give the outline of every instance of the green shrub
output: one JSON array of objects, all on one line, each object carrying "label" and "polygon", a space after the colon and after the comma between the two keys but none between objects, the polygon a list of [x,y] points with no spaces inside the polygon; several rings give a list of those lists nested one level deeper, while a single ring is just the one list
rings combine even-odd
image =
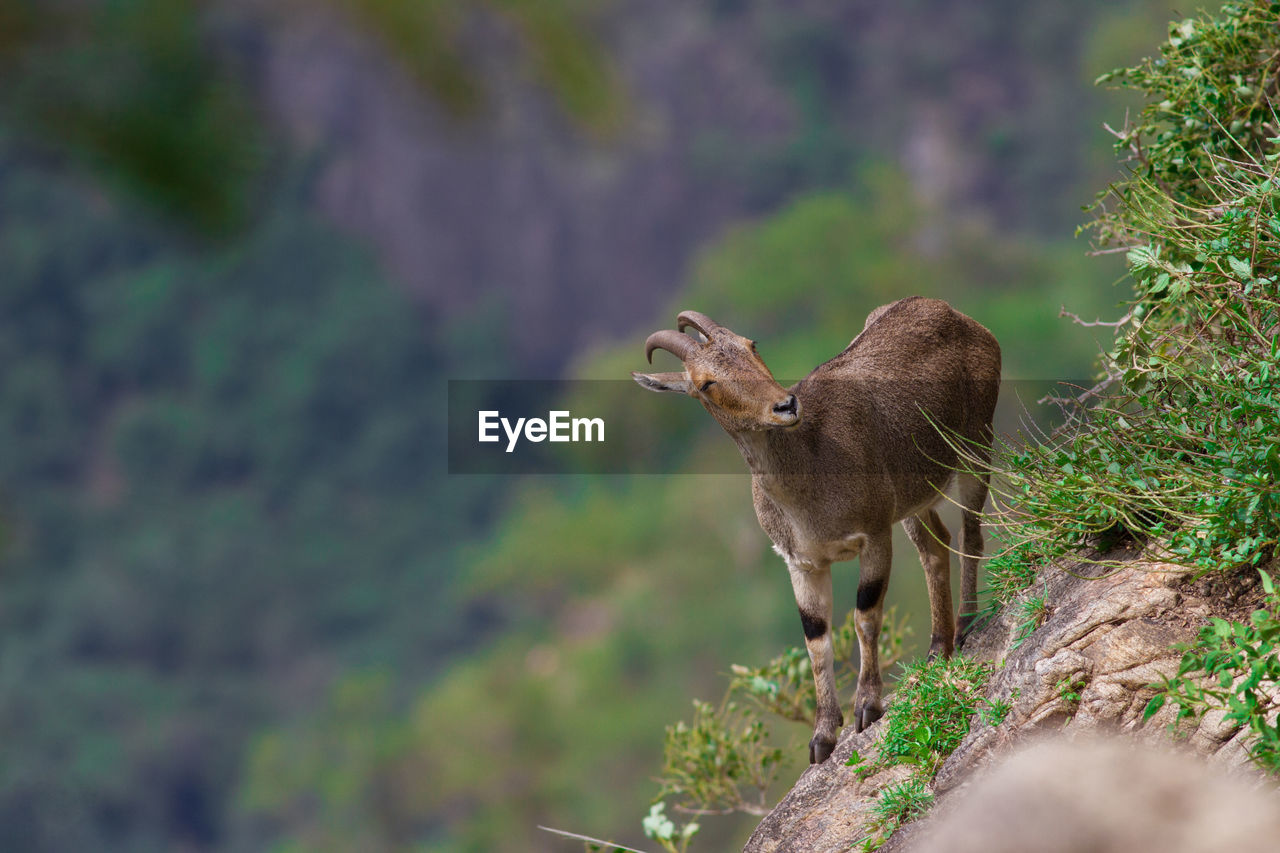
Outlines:
[{"label": "green shrub", "polygon": [[1280,399],[1274,379],[1280,372],[1280,209],[1273,177],[1280,154],[1271,93],[1263,83],[1273,74],[1275,31],[1280,24],[1280,6],[1269,3],[1225,6],[1221,17],[1177,23],[1159,58],[1104,77],[1147,92],[1152,100],[1135,123],[1117,132],[1118,147],[1129,156],[1130,174],[1099,200],[1092,228],[1103,247],[1126,252],[1135,295],[1103,360],[1100,381],[1067,406],[1071,428],[1010,456],[1007,503],[1016,538],[1050,556],[1090,545],[1103,550],[1126,537],[1161,545],[1155,555],[1204,571],[1263,562],[1280,543]]},{"label": "green shrub", "polygon": [[[673,793],[681,796],[689,809],[698,811],[727,812],[739,810],[760,814],[766,813],[765,795],[782,759],[782,751],[769,745],[764,724],[747,709],[727,699],[718,708],[698,700],[694,701],[694,715],[692,723],[679,722],[667,727],[664,749],[664,772],[659,798]],[[753,802],[744,793],[744,788],[756,791]]]},{"label": "green shrub", "polygon": [[1200,717],[1208,710],[1225,711],[1225,721],[1249,730],[1253,738],[1249,747],[1251,756],[1260,766],[1273,773],[1280,772],[1280,721],[1275,717],[1276,696],[1280,686],[1280,600],[1271,577],[1265,572],[1260,572],[1266,595],[1263,606],[1253,612],[1247,622],[1233,622],[1214,617],[1199,633],[1196,641],[1186,648],[1176,675],[1164,681],[1145,709],[1144,720],[1149,719],[1170,699],[1178,706],[1177,722]]}]

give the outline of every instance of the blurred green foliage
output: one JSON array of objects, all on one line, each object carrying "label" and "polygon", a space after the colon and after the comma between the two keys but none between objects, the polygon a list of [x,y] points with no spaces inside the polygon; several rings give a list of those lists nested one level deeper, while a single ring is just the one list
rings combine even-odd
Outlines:
[{"label": "blurred green foliage", "polygon": [[427,3],[410,0],[312,0],[313,5],[327,5],[340,11],[381,40],[422,86],[458,117],[477,114],[485,105],[487,87],[473,51],[477,44],[467,36],[482,20],[510,28],[522,50],[521,58],[531,74],[556,98],[567,113],[587,128],[601,134],[616,131],[624,113],[625,96],[609,61],[589,32],[591,22],[603,16],[609,0],[437,0]]},{"label": "blurred green foliage", "polygon": [[265,157],[264,129],[244,87],[206,45],[200,22],[201,8],[194,0],[119,0],[110,3],[34,2],[7,0],[3,14],[21,35],[0,41],[0,108],[6,111],[9,125],[26,128],[91,169],[98,177],[150,205],[158,214],[186,221],[205,232],[221,233],[244,221],[250,201],[251,183]]},{"label": "blurred green foliage", "polygon": [[[749,498],[741,478],[640,477],[632,478],[582,478],[560,489],[531,488],[517,508],[542,506],[544,511],[511,515],[493,544],[476,556],[473,588],[479,596],[499,594],[519,625],[480,657],[456,664],[431,685],[400,722],[410,740],[392,768],[357,778],[368,792],[392,792],[389,798],[368,801],[360,823],[374,849],[430,816],[424,837],[449,849],[511,849],[548,844],[535,833],[536,824],[582,827],[581,814],[620,815],[626,802],[642,802],[650,795],[648,776],[666,717],[735,656],[765,657],[769,652],[769,637],[782,635],[795,619],[793,608],[777,608],[777,574],[764,569],[770,557],[750,514]],[[311,800],[311,784],[286,768],[323,760],[331,748],[323,730],[310,725],[265,735],[255,746],[249,787],[288,801],[251,799],[253,807],[275,817],[291,815]],[[319,849],[341,849],[339,815],[314,809],[289,826]],[[651,542],[632,551],[578,537],[634,517],[651,519],[636,529]],[[706,500],[707,479],[730,485],[714,503]],[[274,751],[281,737],[292,746],[282,760],[263,760]],[[390,777],[415,779],[413,786],[387,785]],[[683,537],[663,538],[660,531],[687,530]],[[327,773],[344,774],[342,766],[325,762]]]},{"label": "blurred green foliage", "polygon": [[11,151],[0,151],[0,268],[0,472],[8,537],[4,558],[0,719],[11,736],[0,772],[0,819],[8,843],[23,849],[161,849],[178,841],[201,846],[228,842],[227,798],[239,770],[240,744],[254,726],[316,700],[334,668],[377,662],[422,677],[467,636],[467,612],[445,593],[455,565],[438,544],[477,518],[490,485],[472,480],[442,493],[443,368],[456,356],[432,349],[426,323],[375,272],[366,257],[284,199],[251,237],[213,254],[180,249],[106,206],[86,205],[79,186],[29,168]]},{"label": "blurred green foliage", "polygon": [[243,229],[270,188],[264,186],[265,164],[278,159],[265,116],[256,107],[240,44],[245,31],[255,26],[287,27],[319,14],[335,14],[352,22],[385,46],[423,90],[455,118],[474,116],[485,110],[487,84],[476,55],[483,24],[509,31],[529,72],[582,128],[603,136],[619,130],[626,100],[612,67],[589,33],[599,3],[574,0],[435,0],[302,0],[256,7],[185,0],[119,0],[89,4],[65,0],[0,0],[0,112],[7,124],[87,168],[99,180],[142,202],[154,215],[218,238]]},{"label": "blurred green foliage", "polygon": [[663,753],[664,772],[659,796],[675,795],[680,797],[693,814],[727,813],[739,810],[762,816],[770,809],[766,797],[783,759],[783,750],[770,743],[768,729],[753,709],[739,704],[728,696],[718,707],[695,699],[692,722],[680,721],[667,727]]}]

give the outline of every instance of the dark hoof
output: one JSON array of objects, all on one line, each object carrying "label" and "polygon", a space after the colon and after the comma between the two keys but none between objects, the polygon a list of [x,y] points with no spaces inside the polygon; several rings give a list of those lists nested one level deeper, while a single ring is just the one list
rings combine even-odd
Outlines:
[{"label": "dark hoof", "polygon": [[927,659],[931,661],[940,656],[944,658],[951,657],[953,650],[953,646],[941,638],[932,637]]},{"label": "dark hoof", "polygon": [[809,759],[811,764],[820,764],[827,760],[834,750],[836,744],[836,740],[834,736],[827,736],[815,734],[811,740],[809,746]]},{"label": "dark hoof", "polygon": [[884,710],[882,700],[878,697],[859,701],[854,714],[855,731],[861,732],[883,716]]}]

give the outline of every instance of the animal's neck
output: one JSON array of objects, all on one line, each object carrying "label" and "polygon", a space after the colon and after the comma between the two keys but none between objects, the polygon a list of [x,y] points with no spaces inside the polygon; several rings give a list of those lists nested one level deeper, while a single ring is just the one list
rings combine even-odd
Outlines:
[{"label": "animal's neck", "polygon": [[782,481],[786,476],[806,473],[812,470],[812,453],[799,432],[809,425],[803,425],[793,430],[750,430],[730,433],[753,475],[761,480],[764,485]]},{"label": "animal's neck", "polygon": [[769,432],[762,430],[744,430],[728,433],[738,447],[745,462],[753,474],[760,474],[768,472],[776,467],[776,462],[774,458],[776,451],[771,447]]}]

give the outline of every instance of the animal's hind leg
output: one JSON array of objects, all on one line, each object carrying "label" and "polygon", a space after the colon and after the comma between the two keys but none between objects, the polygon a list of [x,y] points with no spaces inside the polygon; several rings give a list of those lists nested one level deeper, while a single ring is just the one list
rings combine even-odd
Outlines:
[{"label": "animal's hind leg", "polygon": [[939,654],[949,658],[954,648],[955,625],[950,582],[950,534],[934,509],[929,509],[903,521],[903,526],[918,551],[925,574],[930,604],[931,618],[930,659]]},{"label": "animal's hind leg", "polygon": [[961,583],[961,608],[956,627],[955,645],[960,646],[971,627],[977,611],[977,581],[979,562],[983,554],[984,544],[981,521],[981,514],[988,495],[990,473],[985,471],[980,473],[966,473],[959,476],[958,495],[962,510],[962,523],[960,546],[962,574]]},{"label": "animal's hind leg", "polygon": [[854,723],[856,731],[860,732],[883,715],[882,684],[878,657],[879,635],[892,560],[892,539],[890,529],[869,536],[860,554],[860,576],[856,599],[855,627],[860,649],[860,669],[854,707]]}]

